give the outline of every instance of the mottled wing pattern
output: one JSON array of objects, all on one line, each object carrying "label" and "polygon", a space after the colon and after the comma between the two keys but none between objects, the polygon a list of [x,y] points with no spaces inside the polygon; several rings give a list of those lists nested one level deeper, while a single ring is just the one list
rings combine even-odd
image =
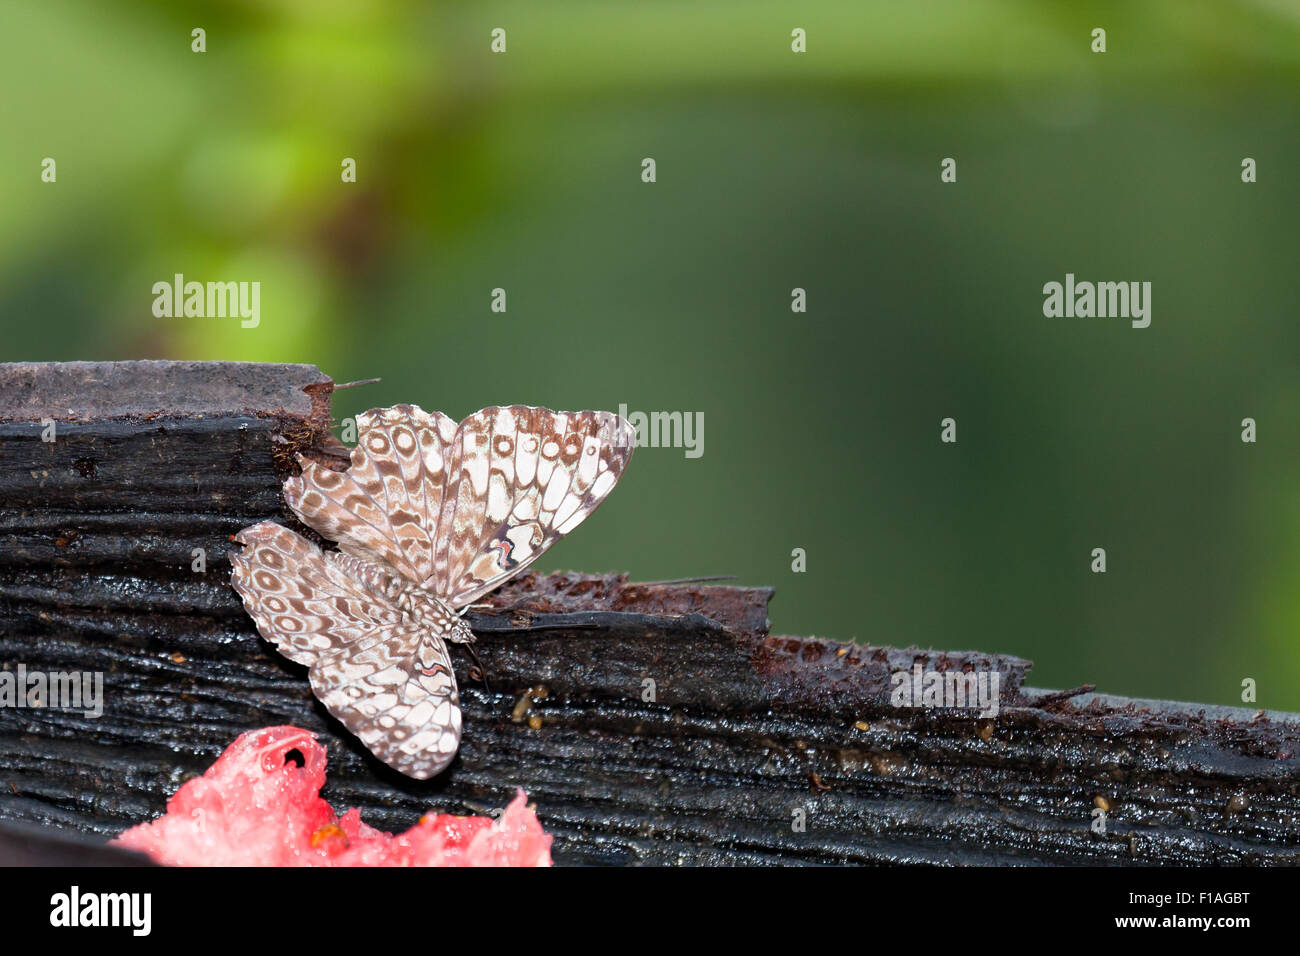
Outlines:
[{"label": "mottled wing pattern", "polygon": [[456,684],[444,638],[453,621],[426,617],[421,624],[410,619],[383,597],[384,577],[375,567],[348,555],[327,554],[295,533],[269,520],[241,531],[235,539],[246,547],[232,558],[232,582],[261,633],[289,659],[308,666],[312,690],[325,706],[381,760],[403,773],[423,780],[441,771],[455,757],[462,724]]},{"label": "mottled wing pattern", "polygon": [[457,423],[441,413],[428,413],[413,405],[397,405],[390,408],[371,410],[357,417],[358,437],[347,472],[337,472],[301,457],[302,474],[285,482],[284,492],[287,503],[306,524],[338,543],[343,552],[382,562],[413,582],[430,586],[436,579],[434,564],[438,522],[443,509],[447,474],[445,454],[456,438]]},{"label": "mottled wing pattern", "polygon": [[632,454],[635,435],[628,422],[613,413],[594,411],[568,413],[524,406],[489,407],[463,420],[445,457],[449,480],[438,528],[436,565],[439,569],[437,594],[454,608],[463,607],[523,570],[591,513],[613,489]]},{"label": "mottled wing pattern", "polygon": [[311,687],[323,704],[381,760],[406,775],[425,780],[451,763],[459,746],[462,718],[446,641],[473,639],[455,612],[524,569],[589,515],[612,490],[631,456],[635,435],[626,421],[608,412],[565,413],[523,406],[486,408],[457,425],[445,416],[404,404],[365,413],[358,418],[358,441],[347,472],[336,472],[301,458],[302,475],[285,482],[285,500],[304,522],[338,543],[342,553],[326,554],[298,535],[270,521],[244,529],[236,538],[246,549],[232,557],[234,585],[261,633],[289,659],[309,666]]},{"label": "mottled wing pattern", "polygon": [[246,547],[232,557],[232,583],[261,634],[274,643],[283,655],[300,664],[311,664],[327,655],[397,625],[403,619],[400,612],[364,587],[321,550],[297,534],[273,522],[265,521],[240,531],[235,539]]},{"label": "mottled wing pattern", "polygon": [[377,757],[395,770],[417,779],[427,779],[442,771],[456,756],[463,726],[455,678],[443,635],[426,624],[409,623],[382,632],[356,646],[343,649],[311,666],[309,677],[314,692],[328,710],[346,726]]}]

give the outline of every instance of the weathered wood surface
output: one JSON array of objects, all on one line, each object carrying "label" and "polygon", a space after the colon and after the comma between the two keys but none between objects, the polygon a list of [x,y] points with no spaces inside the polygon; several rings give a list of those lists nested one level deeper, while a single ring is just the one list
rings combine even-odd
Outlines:
[{"label": "weathered wood surface", "polygon": [[[1129,703],[1101,697],[1050,698],[1022,686],[1029,662],[1011,656],[858,646],[767,634],[767,589],[693,585],[636,585],[617,575],[528,575],[492,596],[496,610],[472,616],[489,691],[456,649],[466,728],[460,755],[449,771],[429,783],[409,781],[375,761],[313,700],[301,668],[285,661],[257,634],[228,582],[231,534],[268,516],[298,527],[281,503],[280,485],[299,451],[344,466],[344,450],[329,432],[329,380],[313,367],[188,363],[128,363],[124,365],[0,366],[0,659],[6,669],[103,671],[106,708],[97,720],[68,710],[0,708],[0,819],[100,839],[160,812],[168,795],[246,729],[287,722],[319,732],[332,766],[325,796],[339,809],[359,805],[367,823],[404,830],[424,811],[484,812],[523,786],[537,806],[560,863],[1292,863],[1300,860],[1300,725],[1289,715]],[[1002,711],[994,720],[955,711],[894,708],[889,702],[889,674],[917,663],[940,670],[996,670],[1002,678]],[[0,854],[33,853],[28,835],[0,834]],[[1096,800],[1111,806],[1105,836],[1089,829]],[[42,419],[55,419],[55,441],[42,442]],[[207,554],[206,572],[190,570],[196,547]]]}]

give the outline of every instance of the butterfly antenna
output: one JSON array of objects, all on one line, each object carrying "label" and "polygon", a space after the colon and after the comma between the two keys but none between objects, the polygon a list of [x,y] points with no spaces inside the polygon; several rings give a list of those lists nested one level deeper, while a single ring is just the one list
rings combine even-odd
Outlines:
[{"label": "butterfly antenna", "polygon": [[738,575],[714,575],[712,576],[688,577],[675,579],[647,582],[628,582],[627,587],[637,587],[662,586],[732,580],[736,579]]},{"label": "butterfly antenna", "polygon": [[382,380],[379,378],[370,378],[372,379],[357,380],[345,383],[334,385],[334,391],[338,390],[378,383]]}]

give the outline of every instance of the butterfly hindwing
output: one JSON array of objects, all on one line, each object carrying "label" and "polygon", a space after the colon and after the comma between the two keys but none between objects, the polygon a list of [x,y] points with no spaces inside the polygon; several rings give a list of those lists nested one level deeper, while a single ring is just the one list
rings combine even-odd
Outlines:
[{"label": "butterfly hindwing", "polygon": [[309,678],[315,695],[375,756],[394,769],[415,779],[427,779],[442,771],[455,757],[460,743],[462,721],[456,681],[443,634],[425,624],[408,623],[394,627],[318,661],[311,667]]},{"label": "butterfly hindwing", "polygon": [[357,642],[401,621],[401,613],[353,578],[311,542],[274,522],[266,521],[240,531],[235,540],[246,547],[231,557],[233,584],[262,635],[277,645],[282,654],[297,663],[311,664],[334,651]]},{"label": "butterfly hindwing", "polygon": [[407,775],[422,779],[436,774],[454,758],[459,742],[461,722],[456,682],[443,636],[452,624],[449,608],[442,626],[427,616],[418,623],[407,617],[382,595],[381,588],[389,576],[379,567],[345,555],[327,554],[295,533],[269,520],[241,531],[235,538],[246,547],[232,556],[232,582],[261,633],[288,659],[308,666],[312,690],[325,706],[380,759]]}]

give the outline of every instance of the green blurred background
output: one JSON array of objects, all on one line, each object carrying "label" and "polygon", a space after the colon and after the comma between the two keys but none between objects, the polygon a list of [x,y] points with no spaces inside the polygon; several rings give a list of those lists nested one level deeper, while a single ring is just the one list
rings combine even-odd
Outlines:
[{"label": "green blurred background", "polygon": [[[489,403],[703,412],[704,456],[642,448],[610,502],[540,566],[627,570],[641,580],[724,573],[776,588],[774,630],[871,642],[1020,653],[1036,661],[1032,684],[1061,687],[1092,681],[1110,693],[1239,704],[1242,677],[1259,680],[1259,706],[1300,710],[1300,339],[1296,321],[1300,136],[1300,6],[1283,0],[1147,0],[1141,3],[945,2],[543,2],[438,4],[269,0],[209,4],[44,0],[0,7],[0,326],[4,360],[171,358],[310,362],[341,381],[381,376],[382,383],[337,394],[336,416],[406,400],[459,417]],[[1081,279],[1152,281],[1152,327],[1140,331],[1117,319],[1045,319],[1041,287],[1070,271]],[[236,319],[154,318],[151,285],[180,271],[187,279],[261,282],[261,326],[244,330]],[[940,444],[940,419],[957,418],[959,443]],[[940,183],[941,158],[957,159],[958,183]],[[1091,29],[1106,28],[1108,53],[1090,53]],[[1090,573],[1092,548],[1107,549],[1108,573]],[[489,51],[491,28],[507,29],[507,53]],[[790,312],[793,287],[808,290],[808,313]],[[1239,440],[1245,416],[1258,420],[1258,444]],[[358,183],[340,182],[342,158],[356,158]],[[57,159],[57,183],[39,181],[44,156]],[[791,53],[792,28],[807,30],[808,53]],[[507,289],[508,313],[489,310],[494,287]],[[1258,161],[1258,183],[1240,182],[1245,156]],[[190,52],[192,28],[207,30],[207,53]],[[807,549],[807,573],[791,572],[791,549]],[[657,160],[657,183],[641,182],[642,157]]]}]

